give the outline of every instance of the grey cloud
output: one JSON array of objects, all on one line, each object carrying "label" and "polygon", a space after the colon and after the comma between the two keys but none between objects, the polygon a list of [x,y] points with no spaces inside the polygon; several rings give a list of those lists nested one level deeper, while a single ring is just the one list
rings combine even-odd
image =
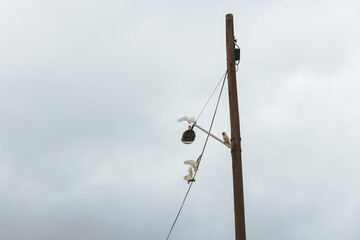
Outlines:
[{"label": "grey cloud", "polygon": [[[187,189],[187,183],[181,178],[187,173],[182,161],[198,157],[206,137],[198,130],[195,142],[189,146],[183,145],[179,138],[188,125],[175,122],[179,117],[187,115],[196,117],[225,70],[225,13],[234,12],[235,33],[242,50],[241,64],[237,74],[242,132],[247,236],[254,239],[301,239],[305,238],[358,239],[360,193],[357,186],[359,129],[358,124],[359,32],[353,24],[359,20],[355,10],[359,5],[355,0],[342,3],[316,1],[289,3],[275,2],[239,3],[235,1],[196,3],[84,1],[54,3],[39,1],[33,3],[3,1],[0,10],[2,16],[0,48],[0,177],[0,239],[165,239]],[[229,150],[210,138],[196,181],[170,238],[227,239],[234,238],[231,156]],[[218,135],[223,131],[230,132],[226,85],[212,132]],[[198,122],[205,128],[209,126],[215,103],[213,98]]]}]

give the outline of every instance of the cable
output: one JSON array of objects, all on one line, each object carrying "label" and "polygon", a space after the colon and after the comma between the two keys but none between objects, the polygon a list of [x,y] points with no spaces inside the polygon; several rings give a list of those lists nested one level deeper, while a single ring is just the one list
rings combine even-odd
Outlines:
[{"label": "cable", "polygon": [[192,186],[193,182],[191,182],[189,187],[184,198],[180,208],[175,219],[171,228],[167,236],[166,240],[168,240],[169,237],[176,223],[180,213],[182,209],[186,199],[190,190]]},{"label": "cable", "polygon": [[[169,237],[176,223],[184,204],[186,200],[193,183],[194,182],[191,182],[189,187],[182,202],[181,206],[178,212],[170,230],[167,236],[166,240],[168,240]],[[223,81],[219,96],[217,102],[213,117],[209,128],[209,132],[211,132],[211,131],[214,121],[217,111],[219,103],[222,93],[223,89],[227,74],[227,70],[223,76],[222,82]],[[207,137],[204,144],[198,166],[199,167],[202,160],[203,155],[208,141],[210,135],[207,135]],[[195,172],[194,176],[194,180],[197,173],[198,172]],[[214,92],[210,95],[212,96]],[[205,106],[206,106],[208,102],[207,102]],[[204,106],[203,110],[205,108]],[[203,111],[202,109],[201,113]],[[200,114],[199,117],[201,114],[200,112]]]},{"label": "cable", "polygon": [[227,71],[225,71],[225,72],[222,76],[220,80],[213,91],[209,98],[202,109],[200,113],[196,119],[195,121],[196,123],[203,112],[205,108],[209,102],[216,90],[221,82],[226,77]]},{"label": "cable", "polygon": [[[216,106],[211,123],[209,129],[208,133],[209,132],[210,133],[212,129],[213,124],[217,111],[219,103],[222,93],[223,89],[227,74],[227,72],[226,70],[224,77],[222,85],[219,96],[217,102]],[[204,151],[208,141],[210,135],[207,135],[207,137],[202,151],[201,156],[203,156]],[[202,159],[202,157],[201,157],[199,161],[198,167],[199,167]],[[198,172],[195,172],[194,177],[195,179],[195,177],[197,173]]]}]

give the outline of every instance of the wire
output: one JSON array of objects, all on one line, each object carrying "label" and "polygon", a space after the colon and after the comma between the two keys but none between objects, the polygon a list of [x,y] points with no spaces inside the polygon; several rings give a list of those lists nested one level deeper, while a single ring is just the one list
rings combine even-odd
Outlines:
[{"label": "wire", "polygon": [[171,228],[167,236],[166,240],[168,240],[169,237],[176,223],[180,213],[182,209],[186,199],[190,190],[192,186],[193,182],[191,182],[189,187],[184,198],[180,208],[175,219]]},{"label": "wire", "polygon": [[196,123],[203,112],[205,108],[209,102],[216,90],[221,82],[226,77],[227,71],[225,71],[225,72],[222,76],[220,80],[213,91],[209,98],[202,109],[200,113],[196,119],[195,121]]},{"label": "wire", "polygon": [[[227,74],[227,71],[226,71],[224,76],[222,85],[217,102],[216,106],[211,123],[209,129],[208,133],[209,132],[210,133],[212,129],[213,124],[217,111],[219,103],[222,93]],[[208,134],[202,151],[201,156],[203,156],[203,154],[205,150],[210,134],[209,136]],[[199,167],[202,160],[202,157],[201,157],[199,161],[198,167]],[[195,179],[195,177],[197,173],[198,172],[195,172],[194,177]]]},{"label": "wire", "polygon": [[[169,237],[175,225],[186,200],[191,188],[193,184],[193,182],[191,182],[189,187],[186,193],[179,210],[174,221],[170,230],[167,236],[166,240],[168,240]],[[227,71],[226,71],[221,80],[223,81],[219,96],[217,102],[216,106],[211,123],[209,128],[209,132],[211,132],[211,131],[214,121],[217,111],[219,103],[222,93],[223,89],[227,74]],[[198,165],[199,168],[203,156],[208,140],[210,135],[207,135],[207,137],[204,144],[201,155]],[[194,176],[194,180],[197,173],[198,172],[195,172]],[[212,96],[214,92],[213,92],[211,96]],[[207,101],[206,105],[208,103]],[[219,85],[220,81],[218,84]],[[215,88],[216,89],[218,86]],[[199,117],[201,114],[200,112],[200,114]]]}]

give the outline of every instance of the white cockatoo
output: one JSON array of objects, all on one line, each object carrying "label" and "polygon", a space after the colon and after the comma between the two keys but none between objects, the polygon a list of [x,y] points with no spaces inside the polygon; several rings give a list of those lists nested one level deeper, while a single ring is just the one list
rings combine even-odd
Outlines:
[{"label": "white cockatoo", "polygon": [[199,171],[198,170],[200,160],[202,156],[201,154],[196,161],[192,160],[188,160],[184,161],[184,165],[185,164],[191,165],[194,169],[195,172]]},{"label": "white cockatoo", "polygon": [[193,123],[195,123],[195,121],[194,117],[189,117],[185,116],[183,117],[177,120],[179,121],[177,122],[186,121],[190,124]]},{"label": "white cockatoo", "polygon": [[193,174],[192,167],[189,167],[188,174],[189,175],[184,176],[184,180],[187,180],[188,184],[190,182],[194,182],[195,180],[193,176]]},{"label": "white cockatoo", "polygon": [[229,137],[225,132],[222,132],[223,138],[225,143],[227,143],[227,144],[231,145]]}]

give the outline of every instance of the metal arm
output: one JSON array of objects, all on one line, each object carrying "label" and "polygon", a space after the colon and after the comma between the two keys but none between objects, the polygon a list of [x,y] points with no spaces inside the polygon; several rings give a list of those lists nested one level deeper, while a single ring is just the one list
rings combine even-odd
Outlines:
[{"label": "metal arm", "polygon": [[195,123],[194,123],[193,127],[194,126],[198,128],[204,132],[220,142],[225,145],[229,148],[231,149],[231,145],[226,143],[222,140],[217,137],[204,129]]}]

